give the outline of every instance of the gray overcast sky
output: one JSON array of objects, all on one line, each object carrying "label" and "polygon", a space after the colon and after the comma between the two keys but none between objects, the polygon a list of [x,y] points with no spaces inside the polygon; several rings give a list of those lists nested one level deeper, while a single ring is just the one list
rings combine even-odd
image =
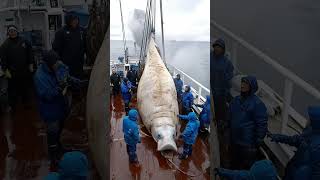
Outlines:
[{"label": "gray overcast sky", "polygon": [[[163,0],[164,29],[165,35],[165,40],[190,41],[210,41],[210,0]],[[134,9],[140,9],[145,10],[147,2],[147,0],[121,0],[122,4],[122,8],[125,27],[126,35],[127,40],[133,40],[132,34],[128,26],[128,20],[130,19]],[[110,12],[111,14],[111,20],[110,24],[111,30],[111,40],[122,40],[122,30],[119,0],[111,0],[110,4],[111,4]],[[161,31],[160,16],[159,0],[157,0],[156,32],[160,35]]]}]

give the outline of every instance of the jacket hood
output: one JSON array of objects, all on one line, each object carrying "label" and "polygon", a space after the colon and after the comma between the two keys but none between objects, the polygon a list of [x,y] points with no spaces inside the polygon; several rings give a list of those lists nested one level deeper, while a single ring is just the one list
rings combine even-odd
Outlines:
[{"label": "jacket hood", "polygon": [[87,177],[88,173],[88,161],[86,155],[83,154],[83,153],[76,151],[72,151],[74,152],[69,152],[64,154],[61,161],[59,163],[59,174],[63,177],[75,178],[78,177]]},{"label": "jacket hood", "polygon": [[197,120],[197,116],[195,112],[190,112],[188,115],[188,120],[191,121],[196,121]]},{"label": "jacket hood", "polygon": [[78,19],[79,21],[79,17],[75,15],[71,14],[67,14],[69,15],[65,16],[65,21],[67,26],[69,27],[71,24],[71,23],[74,19]]},{"label": "jacket hood", "polygon": [[249,76],[251,75],[244,77],[243,76],[242,80],[245,80],[249,83],[250,87],[250,95],[251,95],[257,92],[258,88],[258,84],[256,78],[253,76]]},{"label": "jacket hood", "polygon": [[191,90],[191,86],[189,85],[184,86],[189,89],[188,90],[187,92],[190,92]]},{"label": "jacket hood", "polygon": [[270,160],[262,160],[254,163],[252,167],[250,169],[250,173],[254,180],[271,180],[276,179],[277,173],[275,169],[275,168]]},{"label": "jacket hood", "polygon": [[59,59],[60,58],[59,56],[55,51],[51,50],[50,51],[44,52],[43,55],[43,63],[44,61],[47,65],[51,66],[55,64]]},{"label": "jacket hood", "polygon": [[308,112],[311,126],[313,130],[320,130],[320,106],[311,106],[308,108]]},{"label": "jacket hood", "polygon": [[50,173],[43,179],[46,180],[59,180],[59,174],[54,172]]},{"label": "jacket hood", "polygon": [[128,116],[130,120],[136,121],[137,120],[137,116],[138,114],[137,110],[133,109],[132,109],[128,112]]},{"label": "jacket hood", "polygon": [[214,42],[212,46],[214,47],[215,46],[219,46],[225,50],[225,41],[222,39],[220,38],[218,39]]}]

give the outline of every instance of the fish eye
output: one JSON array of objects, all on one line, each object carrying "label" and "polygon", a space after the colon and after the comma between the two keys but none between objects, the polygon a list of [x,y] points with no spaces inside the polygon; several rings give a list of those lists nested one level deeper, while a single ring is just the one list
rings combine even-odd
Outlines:
[{"label": "fish eye", "polygon": [[162,137],[159,133],[157,136],[157,139],[161,139]]}]

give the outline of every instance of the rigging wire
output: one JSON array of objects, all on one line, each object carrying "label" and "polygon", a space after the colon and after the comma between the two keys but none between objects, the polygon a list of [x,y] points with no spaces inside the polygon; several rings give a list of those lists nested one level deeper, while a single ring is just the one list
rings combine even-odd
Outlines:
[{"label": "rigging wire", "polygon": [[122,9],[121,0],[119,0],[120,8],[121,18],[122,26],[123,40],[124,46],[125,60],[127,60],[127,55],[128,51],[127,53],[126,41],[125,30],[124,26],[123,17]]}]

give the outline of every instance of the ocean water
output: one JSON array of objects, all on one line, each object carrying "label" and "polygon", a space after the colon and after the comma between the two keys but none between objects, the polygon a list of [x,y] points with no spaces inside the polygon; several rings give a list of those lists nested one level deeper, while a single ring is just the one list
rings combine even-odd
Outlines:
[{"label": "ocean water", "polygon": [[[209,88],[210,83],[210,79],[209,75],[210,71],[210,42],[201,42],[179,41],[167,41],[165,43],[166,55],[166,59],[167,63],[175,66],[183,71],[194,79],[199,82],[207,88]],[[123,41],[111,40],[110,43],[110,59],[116,59],[120,56],[124,56],[124,48]],[[139,56],[140,52],[140,48],[137,46],[135,50],[134,41],[126,41],[129,52],[129,56]]]},{"label": "ocean water", "polygon": [[[283,66],[289,69],[311,85],[320,90],[320,73],[319,69],[320,65],[320,48],[319,44],[320,34],[320,1],[314,0],[283,0],[279,1],[273,0],[244,0],[240,1],[234,0],[216,0],[212,7],[212,14],[211,18],[248,42],[264,52]],[[268,65],[262,62],[255,56],[250,53],[243,48],[240,48],[238,54],[239,68],[243,71],[255,75],[260,79],[262,79],[282,96],[284,91],[284,77],[275,71]],[[292,104],[299,112],[306,115],[308,105],[319,105],[320,101],[311,96],[298,86],[294,86]],[[213,27],[210,35],[215,35]],[[227,44],[230,48],[230,40]]]}]

